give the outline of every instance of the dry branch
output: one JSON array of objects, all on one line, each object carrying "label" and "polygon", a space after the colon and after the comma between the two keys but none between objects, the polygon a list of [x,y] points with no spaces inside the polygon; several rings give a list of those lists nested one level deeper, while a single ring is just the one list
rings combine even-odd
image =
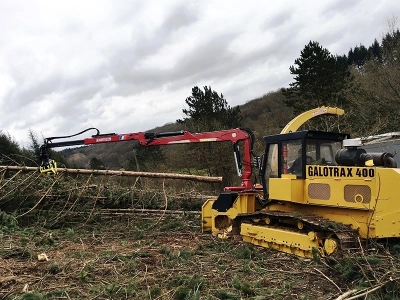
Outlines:
[{"label": "dry branch", "polygon": [[18,218],[19,218],[29,213],[35,209],[42,201],[45,197],[51,190],[52,188],[57,182],[60,177],[61,176],[58,176],[47,190],[45,193],[33,207],[27,211],[15,217]]},{"label": "dry branch", "polygon": [[[141,172],[125,171],[103,170],[75,169],[63,168],[57,168],[57,172],[62,172],[74,174],[87,174],[102,175],[125,176],[139,177],[160,178],[179,179],[186,180],[204,182],[216,182],[214,183],[222,182],[222,177],[215,177],[203,176],[191,175],[172,173],[163,173]],[[36,167],[12,166],[0,166],[0,170],[26,171],[37,171],[40,169]]]},{"label": "dry branch", "polygon": [[356,291],[357,293],[357,289],[353,289],[351,290],[346,292],[335,299],[336,300],[344,300],[349,296],[355,293]]},{"label": "dry branch", "polygon": [[330,282],[341,292],[342,292],[342,291],[338,285],[331,279],[327,276],[321,271],[316,268],[313,269],[316,270],[318,272]]},{"label": "dry branch", "polygon": [[198,215],[201,214],[201,211],[193,211],[175,210],[171,210],[151,209],[140,209],[130,208],[128,209],[101,209],[100,212],[102,214],[119,214],[123,215],[130,214],[138,214],[136,213],[143,214],[163,214],[161,213],[168,214],[175,214],[179,215],[190,214],[194,214]]}]

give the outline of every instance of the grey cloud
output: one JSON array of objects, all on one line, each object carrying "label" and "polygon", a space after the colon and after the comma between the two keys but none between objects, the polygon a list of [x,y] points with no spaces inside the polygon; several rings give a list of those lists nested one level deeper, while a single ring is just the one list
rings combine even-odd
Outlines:
[{"label": "grey cloud", "polygon": [[[140,61],[156,53],[164,46],[172,42],[172,38],[176,31],[190,26],[198,20],[198,16],[190,9],[185,5],[177,7],[165,17],[161,25],[149,34],[135,32],[133,36],[127,37],[129,41],[129,45],[123,48],[118,48],[113,51],[109,57],[109,61],[113,64],[111,67],[128,66],[135,66]],[[145,21],[148,22],[152,22],[152,15]],[[127,24],[133,24],[130,26],[138,26],[129,21]]]},{"label": "grey cloud", "polygon": [[[142,61],[151,56],[157,54],[161,48],[171,43],[175,32],[180,29],[185,28],[196,22],[197,18],[196,14],[188,8],[184,6],[178,7],[167,16],[160,27],[149,36],[144,36],[132,37],[131,43],[126,47],[117,49],[110,55],[108,70],[109,74],[122,90],[118,95],[125,96],[134,92],[138,92],[149,89],[159,84],[160,80],[172,78],[170,73],[158,70],[149,70],[138,67]],[[113,92],[110,92],[106,95],[110,95]]]},{"label": "grey cloud", "polygon": [[293,21],[293,17],[295,13],[296,12],[292,10],[294,9],[286,8],[282,11],[280,11],[276,13],[270,18],[266,19],[266,21],[261,25],[261,29],[265,31],[268,30],[276,30],[292,21]]},{"label": "grey cloud", "polygon": [[228,48],[230,43],[236,35],[232,34],[225,34],[227,35],[214,37],[207,41],[202,41],[198,40],[195,48],[178,59],[174,67],[171,71],[177,75],[175,79],[181,79],[194,77],[200,79],[217,77],[222,72],[226,72],[228,65],[235,62],[236,57]]},{"label": "grey cloud", "polygon": [[140,16],[144,11],[149,2],[150,1],[136,1],[132,2],[128,5],[124,2],[116,1],[112,1],[112,5],[113,9],[109,12],[109,17],[112,23],[116,25],[124,25],[131,22],[133,20],[140,17]]},{"label": "grey cloud", "polygon": [[198,11],[196,12],[193,7],[189,6],[185,2],[185,4],[179,6],[175,9],[165,18],[161,27],[161,31],[168,35],[178,30],[188,27],[193,24],[197,22],[199,18]]},{"label": "grey cloud", "polygon": [[26,105],[32,102],[38,102],[47,97],[51,97],[52,94],[64,95],[66,97],[72,102],[90,99],[103,88],[101,84],[101,73],[96,72],[92,72],[88,74],[80,74],[72,78],[62,74],[56,73],[43,78],[37,78],[36,82],[28,84],[26,79],[22,80],[11,90],[6,94],[4,98],[9,100],[12,105],[7,108],[9,109],[15,109],[21,106]]},{"label": "grey cloud", "polygon": [[[346,0],[335,0],[337,1],[333,1],[324,8],[321,12],[325,19],[329,19],[330,18],[336,14],[341,13],[346,13],[350,11],[354,8],[356,9],[360,9],[359,5],[361,4],[361,6],[363,5],[363,1],[359,0],[354,0],[350,1]],[[369,4],[364,4],[367,5]]]}]

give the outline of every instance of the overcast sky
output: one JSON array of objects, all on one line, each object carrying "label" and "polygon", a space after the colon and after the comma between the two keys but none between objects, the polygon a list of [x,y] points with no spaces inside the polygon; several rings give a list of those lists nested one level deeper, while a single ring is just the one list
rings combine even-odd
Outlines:
[{"label": "overcast sky", "polygon": [[333,54],[346,55],[350,48],[362,44],[368,47],[376,38],[379,42],[388,28],[389,21],[400,16],[400,0],[355,0],[273,1],[205,0],[199,1],[177,0],[143,0],[121,1],[113,0],[77,1],[45,0],[41,1],[17,0],[0,0],[0,130],[8,133],[22,145],[26,144],[29,129],[44,137],[74,134],[89,127],[97,127],[103,133],[111,132],[122,133],[145,131],[183,117],[182,110],[193,86],[208,86],[224,96],[230,106],[240,105],[287,85],[293,81],[289,68],[309,41],[316,41]]}]

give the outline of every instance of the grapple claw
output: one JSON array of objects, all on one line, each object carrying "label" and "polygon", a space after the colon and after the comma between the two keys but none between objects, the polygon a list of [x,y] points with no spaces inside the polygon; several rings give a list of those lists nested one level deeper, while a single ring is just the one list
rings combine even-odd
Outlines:
[{"label": "grapple claw", "polygon": [[41,173],[45,175],[53,174],[57,174],[57,165],[55,161],[53,160],[47,160],[49,161],[43,164],[39,167]]}]

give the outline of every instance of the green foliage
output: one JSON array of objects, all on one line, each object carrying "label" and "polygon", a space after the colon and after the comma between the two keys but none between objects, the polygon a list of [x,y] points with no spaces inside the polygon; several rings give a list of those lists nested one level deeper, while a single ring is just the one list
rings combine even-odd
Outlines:
[{"label": "green foliage", "polygon": [[371,58],[365,61],[361,66],[352,68],[352,74],[354,78],[353,84],[353,88],[345,94],[351,104],[345,115],[348,131],[354,136],[366,136],[394,131],[394,129],[400,127],[400,112],[396,109],[400,100],[400,61],[399,57],[400,49],[400,31],[393,29],[386,34],[382,40],[381,45],[377,44],[375,48],[379,49],[380,59]]},{"label": "green foliage", "polygon": [[215,297],[222,300],[239,300],[240,298],[240,296],[233,294],[226,292],[228,291],[223,290],[219,290],[215,293]]},{"label": "green foliage", "polygon": [[196,275],[192,276],[180,275],[176,275],[170,282],[171,287],[185,286],[190,289],[201,289],[204,284],[205,279]]},{"label": "green foliage", "polygon": [[159,253],[162,254],[169,255],[171,253],[171,249],[168,247],[164,246],[160,248]]},{"label": "green foliage", "polygon": [[0,210],[0,231],[8,232],[12,232],[18,229],[18,222],[14,216],[6,213],[6,212]]},{"label": "green foliage", "polygon": [[367,255],[363,256],[345,256],[334,261],[333,267],[337,270],[341,278],[348,282],[357,282],[361,288],[365,288],[370,287],[371,283],[375,281],[377,277],[375,273],[384,262],[384,258],[373,255]]},{"label": "green foliage", "polygon": [[[220,95],[209,87],[205,86],[204,91],[196,86],[192,88],[192,96],[187,97],[185,101],[188,107],[182,110],[186,117],[182,119],[177,120],[178,123],[184,125],[186,129],[192,132],[205,132],[222,130],[240,127],[242,122],[242,118],[239,106],[232,108],[227,103],[222,94]],[[182,145],[182,153],[186,153],[177,160],[179,167],[187,169],[193,168],[206,171],[208,176],[222,176],[225,181],[223,185],[228,185],[236,179],[236,173],[232,156],[232,146],[228,143],[203,143],[194,145]]]},{"label": "green foliage", "polygon": [[161,295],[162,291],[162,289],[158,286],[153,286],[152,288],[151,286],[150,293],[152,299],[155,298],[159,297]]},{"label": "green foliage", "polygon": [[254,256],[256,255],[254,249],[254,248],[250,243],[249,245],[245,244],[246,245],[242,245],[235,254],[236,257],[240,259],[251,259],[253,255]]},{"label": "green foliage", "polygon": [[316,247],[313,247],[312,250],[312,258],[315,263],[320,264],[322,263],[321,256],[320,252],[319,251]]},{"label": "green foliage", "polygon": [[64,234],[65,236],[66,237],[70,239],[78,237],[77,236],[77,235],[74,229],[72,228],[67,228],[67,229]]},{"label": "green foliage", "polygon": [[200,299],[200,291],[204,284],[204,278],[195,275],[190,277],[186,276],[177,276],[172,279],[170,283],[171,287],[177,287],[176,291],[174,295],[174,299],[193,300]]},{"label": "green foliage", "polygon": [[341,60],[341,61],[349,66],[354,66],[358,68],[362,67],[368,60],[376,60],[381,62],[382,60],[382,53],[381,48],[378,41],[375,38],[374,42],[368,49],[364,46],[363,45],[355,46],[354,49],[350,49],[347,57],[344,55],[337,58]]},{"label": "green foliage", "polygon": [[32,255],[28,249],[16,247],[17,248],[4,248],[0,250],[0,257],[4,259],[14,258],[27,259],[31,258]]},{"label": "green foliage", "polygon": [[113,282],[113,283],[108,284],[105,288],[106,293],[110,295],[116,294],[120,289],[120,287],[117,283]]},{"label": "green foliage", "polygon": [[[28,141],[29,143],[28,148],[26,151],[25,158],[27,155],[30,159],[27,165],[37,166],[41,164],[40,157],[42,144],[39,141],[39,139],[37,133],[31,129],[29,129],[28,132]],[[52,159],[57,163],[58,167],[66,167],[67,165],[65,158],[58,152],[51,149],[47,149],[46,151],[51,159]]]},{"label": "green foliage", "polygon": [[178,218],[171,215],[167,216],[165,218],[166,223],[164,221],[160,228],[160,231],[165,232],[169,232],[180,231],[184,229],[190,231],[188,224],[188,223],[184,221],[188,219],[187,218],[185,215],[183,218]]},{"label": "green foliage", "polygon": [[[137,288],[138,290],[137,283],[135,282],[130,282],[125,289],[125,293],[128,295],[133,296],[137,293]],[[159,288],[153,287],[150,292],[153,298],[159,296],[161,291],[159,291]]]},{"label": "green foliage", "polygon": [[53,263],[49,265],[48,269],[49,273],[54,275],[55,274],[60,273],[62,271],[63,265],[59,263]]},{"label": "green foliage", "polygon": [[382,39],[382,46],[383,57],[384,61],[389,62],[390,62],[394,59],[398,58],[399,54],[397,51],[399,46],[400,40],[400,31],[399,29],[391,28]]},{"label": "green foliage", "polygon": [[22,152],[17,142],[13,140],[13,138],[8,134],[1,131],[0,132],[0,163],[4,165],[17,165],[21,163],[22,159]]},{"label": "green foliage", "polygon": [[136,227],[134,227],[134,235],[135,239],[137,239],[138,240],[143,238],[144,236],[143,230],[140,229]]},{"label": "green foliage", "polygon": [[90,168],[96,170],[102,170],[106,169],[106,168],[104,164],[101,160],[96,157],[94,157],[90,160],[89,164]]},{"label": "green foliage", "polygon": [[87,252],[84,250],[80,250],[80,249],[78,250],[70,251],[66,253],[67,256],[73,258],[79,259],[83,259],[87,256]]},{"label": "green foliage", "polygon": [[147,147],[143,146],[138,143],[136,143],[133,148],[132,152],[128,157],[128,161],[127,170],[138,171],[154,171],[159,172],[159,166],[165,163],[166,158],[163,149],[159,146],[155,146]]},{"label": "green foliage", "polygon": [[85,270],[81,270],[79,273],[79,279],[83,282],[87,282],[88,278],[88,274]]},{"label": "green foliage", "polygon": [[243,282],[236,276],[235,275],[232,281],[232,286],[236,289],[242,292],[244,295],[249,296],[253,296],[255,295],[255,291],[254,290],[249,283],[245,282]]},{"label": "green foliage", "polygon": [[20,297],[17,299],[24,300],[44,300],[48,298],[43,294],[38,292],[29,292],[24,294]]},{"label": "green foliage", "polygon": [[190,294],[191,290],[189,288],[185,287],[178,287],[174,295],[174,299],[177,300],[186,300],[187,298]]},{"label": "green foliage", "polygon": [[36,246],[39,247],[52,247],[57,245],[57,241],[51,235],[47,235],[38,239],[35,243]]},{"label": "green foliage", "polygon": [[362,274],[358,271],[358,267],[353,259],[349,257],[345,257],[339,261],[335,266],[335,268],[343,279],[348,281],[360,279],[362,278]]},{"label": "green foliage", "polygon": [[194,254],[195,253],[191,251],[186,249],[183,249],[180,253],[179,257],[182,258],[183,261],[188,261]]},{"label": "green foliage", "polygon": [[41,146],[38,140],[37,134],[31,129],[29,129],[28,132],[29,143],[28,150],[32,153],[34,157],[39,158],[40,154],[40,148]]},{"label": "green foliage", "polygon": [[289,84],[290,88],[284,89],[284,93],[288,98],[286,101],[287,105],[294,108],[295,113],[297,114],[316,107],[325,106],[329,106],[347,108],[347,103],[343,95],[345,90],[349,84],[350,80],[350,73],[346,65],[341,64],[326,48],[324,48],[317,42],[310,41],[301,52],[301,56],[295,60],[295,65],[290,66],[290,72],[294,77],[294,82]]},{"label": "green foliage", "polygon": [[390,247],[389,249],[392,254],[393,255],[399,259],[400,259],[400,245],[399,243],[396,243],[389,245]]},{"label": "green foliage", "polygon": [[350,50],[347,56],[332,56],[328,50],[321,47],[318,42],[311,42],[302,50],[301,55],[290,68],[290,72],[294,75],[294,81],[288,89],[283,89],[284,95],[288,98],[285,102],[288,106],[293,107],[296,115],[302,112],[321,105],[339,107],[345,109],[345,115],[340,118],[340,124],[336,119],[324,117],[324,122],[315,120],[308,122],[308,126],[313,129],[336,130],[349,133],[353,136],[366,136],[389,132],[400,126],[400,114],[396,108],[400,100],[400,61],[398,53],[400,53],[400,32],[392,23],[392,28],[385,34],[380,44],[376,39],[368,48],[362,45],[357,46]]},{"label": "green foliage", "polygon": [[186,118],[177,120],[178,123],[186,125],[191,131],[201,132],[206,131],[212,131],[240,127],[241,125],[242,118],[239,106],[232,108],[227,103],[222,94],[220,95],[210,87],[204,86],[204,92],[196,86],[192,88],[192,96],[186,98],[185,102],[188,106],[188,109],[183,109],[183,113],[187,116]]}]

